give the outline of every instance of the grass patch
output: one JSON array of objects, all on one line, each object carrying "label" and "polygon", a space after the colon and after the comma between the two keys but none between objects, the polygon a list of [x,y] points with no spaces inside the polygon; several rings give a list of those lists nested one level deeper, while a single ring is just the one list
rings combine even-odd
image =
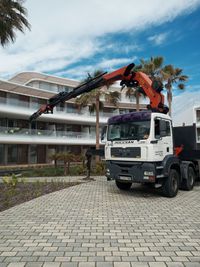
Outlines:
[{"label": "grass patch", "polygon": [[[57,191],[66,188],[80,184],[82,182],[75,182],[55,181],[48,182],[46,181],[42,182],[38,181],[34,182],[26,182],[23,180],[18,181],[14,176],[15,183],[14,181],[13,183],[13,177],[11,177],[10,182],[6,182],[0,183],[0,211],[3,211],[12,207],[43,195]],[[7,181],[10,179],[6,179]]]},{"label": "grass patch", "polygon": [[[49,167],[35,168],[28,170],[26,170],[22,171],[22,177],[49,177],[60,176],[64,176],[64,168],[61,166],[60,166],[56,168],[54,167]],[[81,165],[76,164],[78,165],[74,165],[70,166],[70,171],[68,175],[76,176],[79,175],[86,176],[87,174],[87,169],[80,164]],[[91,175],[105,175],[105,166],[104,162],[100,162],[93,166],[92,165],[91,171]]]}]

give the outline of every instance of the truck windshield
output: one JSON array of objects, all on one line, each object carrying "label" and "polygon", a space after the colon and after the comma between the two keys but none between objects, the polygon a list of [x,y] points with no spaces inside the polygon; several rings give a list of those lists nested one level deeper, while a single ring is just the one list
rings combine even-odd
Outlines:
[{"label": "truck windshield", "polygon": [[146,139],[149,137],[150,129],[150,120],[146,120],[148,121],[135,121],[123,123],[119,123],[111,124],[108,126],[108,133],[107,137],[109,141],[120,140],[137,140]]}]

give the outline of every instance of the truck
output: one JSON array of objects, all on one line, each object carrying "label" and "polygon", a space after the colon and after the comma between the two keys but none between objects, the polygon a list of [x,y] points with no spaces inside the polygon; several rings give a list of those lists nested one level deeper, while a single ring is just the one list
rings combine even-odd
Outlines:
[{"label": "truck", "polygon": [[[102,140],[105,144],[104,149],[104,153],[106,165],[106,175],[108,180],[115,180],[116,186],[121,190],[129,190],[133,183],[138,183],[150,185],[161,189],[165,197],[175,197],[179,189],[192,190],[196,180],[199,176],[199,167],[200,151],[193,141],[195,140],[195,128],[181,127],[173,127],[172,120],[168,113],[169,109],[164,103],[164,95],[162,94],[163,86],[161,82],[154,80],[153,82],[144,72],[134,72],[134,62],[128,65],[110,73],[105,72],[83,84],[81,84],[68,93],[62,92],[50,98],[47,105],[44,105],[30,117],[30,121],[34,120],[44,113],[53,113],[53,108],[61,102],[77,97],[82,94],[106,85],[108,86],[114,82],[119,80],[122,87],[139,87],[148,98],[150,102],[146,109],[147,110],[114,116],[108,119],[108,123],[102,134]],[[93,153],[97,154],[97,150]]]},{"label": "truck", "polygon": [[171,118],[168,115],[156,112],[146,111],[141,111],[115,116],[109,119],[106,136],[105,148],[106,170],[106,175],[109,180],[114,179],[118,188],[122,190],[129,190],[133,182],[145,184],[153,185],[157,188],[161,188],[164,195],[168,197],[173,197],[177,195],[179,189],[192,190],[196,179],[199,177],[199,166],[198,161],[200,158],[200,152],[193,143],[195,135],[195,126],[187,127],[173,127]]}]

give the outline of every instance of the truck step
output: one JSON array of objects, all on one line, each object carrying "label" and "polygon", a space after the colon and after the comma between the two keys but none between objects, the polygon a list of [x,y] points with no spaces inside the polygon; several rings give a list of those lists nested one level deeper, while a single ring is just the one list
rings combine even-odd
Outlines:
[{"label": "truck step", "polygon": [[156,169],[163,169],[163,166],[156,166]]},{"label": "truck step", "polygon": [[158,175],[157,174],[156,178],[163,178],[165,176],[162,174]]},{"label": "truck step", "polygon": [[162,184],[156,184],[155,183],[154,188],[158,189],[156,188],[161,188],[162,186]]}]

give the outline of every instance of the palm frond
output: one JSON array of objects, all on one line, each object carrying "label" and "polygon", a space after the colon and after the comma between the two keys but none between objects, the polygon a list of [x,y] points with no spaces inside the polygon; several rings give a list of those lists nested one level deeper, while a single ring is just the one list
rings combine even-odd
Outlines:
[{"label": "palm frond", "polygon": [[186,75],[182,75],[179,77],[179,81],[187,81],[189,77]]},{"label": "palm frond", "polygon": [[178,88],[181,90],[185,89],[185,85],[183,83],[179,83],[181,84],[178,84]]},{"label": "palm frond", "polygon": [[15,30],[18,30],[24,33],[26,27],[30,30],[30,25],[26,17],[27,15],[27,11],[25,7],[23,7],[23,1],[17,0],[16,1],[12,0],[0,0],[0,42],[2,46],[6,46],[10,41],[14,43],[16,36]]},{"label": "palm frond", "polygon": [[180,68],[175,68],[174,71],[175,76],[180,76],[181,75],[183,70]]},{"label": "palm frond", "polygon": [[164,60],[165,59],[161,56],[156,56],[158,57],[154,57],[153,60],[154,70],[160,69],[162,67]]},{"label": "palm frond", "polygon": [[106,101],[115,106],[117,106],[118,103],[121,97],[121,96],[120,92],[116,91],[111,91],[113,92],[108,92],[110,93],[106,94]]},{"label": "palm frond", "polygon": [[170,64],[163,67],[165,68],[162,69],[165,73],[170,75],[174,75],[174,67]]},{"label": "palm frond", "polygon": [[135,89],[131,88],[132,87],[128,87],[127,86],[126,91],[125,93],[126,97],[130,98],[134,96],[135,96]]}]

